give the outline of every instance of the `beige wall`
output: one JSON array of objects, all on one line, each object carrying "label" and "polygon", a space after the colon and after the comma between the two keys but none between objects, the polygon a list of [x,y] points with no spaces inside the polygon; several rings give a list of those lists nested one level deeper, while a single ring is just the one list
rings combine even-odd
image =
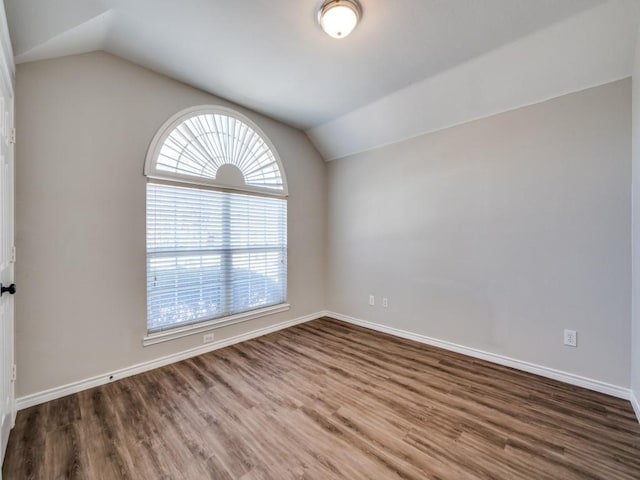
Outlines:
[{"label": "beige wall", "polygon": [[[632,341],[631,380],[631,387],[636,399],[640,402],[640,32],[639,30],[634,66],[632,104],[633,119],[632,124],[632,153],[633,184],[632,188],[633,194],[632,206],[633,214],[632,252],[633,262],[632,287],[632,328],[631,337]],[[640,410],[637,414],[640,421]]]},{"label": "beige wall", "polygon": [[[339,160],[329,163],[328,307],[335,312],[627,387],[630,379],[630,268],[631,82],[627,79]],[[578,330],[578,348],[563,347],[563,328]],[[368,294],[376,295],[376,307],[368,306]],[[389,297],[389,309],[381,308],[382,296]]]},{"label": "beige wall", "polygon": [[[153,135],[166,119],[185,107],[202,104],[232,105],[224,101],[104,53],[94,53],[20,65],[17,69],[16,125],[20,136],[17,147],[16,210],[17,252],[16,279],[20,292],[16,297],[16,346],[18,370],[17,397],[22,396],[202,345],[202,334],[144,348],[140,345],[145,332],[145,179],[142,174],[145,153]],[[272,140],[282,159],[289,184],[289,291],[290,311],[217,330],[216,340],[323,310],[324,306],[326,171],[324,163],[303,133],[260,115],[239,109],[255,121]]]},{"label": "beige wall", "polygon": [[[289,184],[289,312],[217,330],[217,340],[329,308],[337,312],[628,387],[630,374],[630,266],[631,84],[624,80],[333,162],[326,167],[303,133],[243,109],[273,141],[284,163]],[[17,244],[16,349],[19,372],[16,396],[20,397],[202,345],[201,334],[145,348],[140,343],[145,331],[145,180],[141,173],[148,143],[161,124],[175,112],[192,105],[229,103],[101,52],[17,66]],[[579,348],[562,347],[562,329],[573,328],[579,331]],[[367,306],[369,293],[376,294],[376,307]],[[389,296],[390,308],[381,308],[381,296]]]}]

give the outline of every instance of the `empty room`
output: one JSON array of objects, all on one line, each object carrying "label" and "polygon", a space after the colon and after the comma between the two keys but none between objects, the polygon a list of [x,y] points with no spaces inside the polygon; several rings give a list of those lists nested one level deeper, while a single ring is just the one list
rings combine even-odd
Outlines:
[{"label": "empty room", "polygon": [[640,0],[3,0],[0,4],[0,480],[156,480],[330,480],[473,480],[640,480]]}]

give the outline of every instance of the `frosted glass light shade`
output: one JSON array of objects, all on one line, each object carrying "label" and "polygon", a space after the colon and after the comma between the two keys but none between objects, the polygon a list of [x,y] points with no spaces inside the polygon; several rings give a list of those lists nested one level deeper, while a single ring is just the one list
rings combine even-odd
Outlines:
[{"label": "frosted glass light shade", "polygon": [[349,35],[356,27],[361,15],[361,6],[354,0],[327,0],[322,5],[319,12],[319,22],[323,30],[329,35],[334,38],[343,38]]}]

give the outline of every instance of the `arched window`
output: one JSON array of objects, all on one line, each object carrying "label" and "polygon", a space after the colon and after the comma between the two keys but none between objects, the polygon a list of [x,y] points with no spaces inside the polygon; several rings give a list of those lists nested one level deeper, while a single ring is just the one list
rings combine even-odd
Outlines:
[{"label": "arched window", "polygon": [[147,177],[147,335],[145,345],[286,309],[287,281],[287,189],[285,175],[275,148],[257,126],[243,115],[225,108],[205,106],[184,110],[167,121],[153,139],[146,158],[144,173]]}]

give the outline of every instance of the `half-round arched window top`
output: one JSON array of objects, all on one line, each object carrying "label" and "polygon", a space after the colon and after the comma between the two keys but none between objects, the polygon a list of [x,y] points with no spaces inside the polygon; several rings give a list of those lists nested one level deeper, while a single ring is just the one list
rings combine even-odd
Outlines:
[{"label": "half-round arched window top", "polygon": [[280,160],[274,147],[257,125],[239,113],[223,107],[203,106],[186,109],[170,118],[160,129],[152,141],[146,159],[144,173],[149,178],[212,186],[283,196],[287,195],[286,181]]}]

